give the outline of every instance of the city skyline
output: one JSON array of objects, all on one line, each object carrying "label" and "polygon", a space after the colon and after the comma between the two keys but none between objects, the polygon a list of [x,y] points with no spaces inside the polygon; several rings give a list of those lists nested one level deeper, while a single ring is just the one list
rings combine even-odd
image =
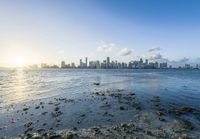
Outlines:
[{"label": "city skyline", "polygon": [[152,61],[148,59],[143,59],[141,58],[137,60],[132,60],[128,62],[120,62],[115,59],[111,59],[110,57],[106,57],[106,59],[102,60],[89,60],[88,57],[85,57],[85,59],[81,59],[79,60],[79,64],[77,64],[74,62],[68,63],[64,61],[64,60],[60,62],[60,65],[44,63],[38,64],[29,65],[23,68],[35,69],[42,68],[57,68],[66,69],[64,68],[73,69],[114,69],[170,69],[174,68],[179,69],[200,69],[200,64],[192,64],[184,63],[184,65],[180,66],[174,66],[167,62],[164,62]]},{"label": "city skyline", "polygon": [[[130,66],[130,62],[133,66],[131,68],[140,69],[146,68],[149,69],[160,68],[162,63],[163,66],[164,64],[164,67],[169,68],[185,68],[189,69],[191,68],[195,68],[199,69],[200,67],[200,62],[193,63],[187,62],[190,61],[186,58],[184,58],[179,61],[170,61],[167,59],[163,59],[165,60],[146,58],[138,57],[138,59],[133,59],[129,61],[120,61],[117,59],[113,59],[109,56],[101,60],[99,59],[91,59],[87,57],[79,59],[79,62],[76,62],[72,61],[68,62],[65,60],[63,60],[57,63],[53,63],[43,62],[36,63],[24,65],[20,65],[21,64],[19,60],[18,63],[19,61],[19,66],[12,67],[0,66],[0,68],[34,68],[32,69],[39,68],[81,68],[102,69],[111,68],[109,69],[115,68],[130,68]],[[117,66],[112,67],[112,68],[108,66],[110,64],[117,64]],[[96,67],[97,62],[100,65]],[[127,65],[125,67],[121,66],[123,65]],[[146,64],[144,65],[138,65],[140,64]],[[104,65],[104,66],[101,65],[105,64]],[[90,66],[93,65],[92,67]],[[156,63],[156,67],[155,65]]]},{"label": "city skyline", "polygon": [[185,63],[200,63],[200,58],[199,54],[200,48],[200,44],[199,39],[200,35],[199,18],[200,10],[198,6],[200,2],[194,0],[190,1],[186,0],[169,0],[161,3],[159,0],[133,0],[119,1],[109,0],[87,0],[83,1],[59,0],[30,1],[22,0],[7,0],[5,1],[0,1],[0,53],[0,67],[16,67],[39,63],[46,63],[57,64],[64,59],[68,62],[73,61],[79,64],[79,57],[83,57],[87,56],[90,59],[97,59],[102,60],[106,57],[109,56],[120,61],[126,61],[135,60],[139,58],[150,59],[157,61],[166,61],[175,66],[182,65]]}]

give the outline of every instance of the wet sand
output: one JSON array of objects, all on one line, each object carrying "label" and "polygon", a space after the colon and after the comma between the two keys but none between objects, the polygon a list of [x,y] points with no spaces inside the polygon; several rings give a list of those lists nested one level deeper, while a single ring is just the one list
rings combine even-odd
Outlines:
[{"label": "wet sand", "polygon": [[[187,139],[192,138],[196,139],[200,138],[200,107],[191,107],[166,101],[159,96],[152,96],[144,98],[136,93],[138,92],[133,92],[123,89],[101,89],[100,83],[93,83],[94,90],[88,92],[84,92],[82,97],[73,99],[62,96],[45,99],[40,99],[36,101],[32,101],[16,105],[10,105],[6,107],[7,115],[1,119],[3,121],[0,126],[0,133],[2,138],[33,138],[37,139],[42,138],[58,139],[87,138],[137,138],[141,139],[146,138],[148,139],[161,138]],[[12,114],[8,112],[12,110]]]}]

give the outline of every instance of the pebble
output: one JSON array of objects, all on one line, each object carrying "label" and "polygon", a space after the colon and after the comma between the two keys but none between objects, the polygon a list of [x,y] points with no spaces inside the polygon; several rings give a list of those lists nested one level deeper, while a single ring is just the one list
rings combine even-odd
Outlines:
[{"label": "pebble", "polygon": [[59,111],[59,109],[61,108],[57,107],[53,110],[55,111]]},{"label": "pebble", "polygon": [[120,110],[124,110],[126,109],[122,106],[121,105]]},{"label": "pebble", "polygon": [[97,86],[101,84],[99,83],[94,83],[94,85],[98,85]]},{"label": "pebble", "polygon": [[23,111],[25,111],[29,110],[28,106],[27,108],[23,108]]}]

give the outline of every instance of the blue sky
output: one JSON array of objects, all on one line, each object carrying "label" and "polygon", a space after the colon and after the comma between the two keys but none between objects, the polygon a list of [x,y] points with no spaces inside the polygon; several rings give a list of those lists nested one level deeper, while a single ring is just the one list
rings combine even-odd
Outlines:
[{"label": "blue sky", "polygon": [[11,65],[13,60],[19,57],[26,59],[26,63],[29,64],[44,62],[57,64],[62,60],[69,62],[74,61],[78,63],[79,59],[87,56],[91,59],[103,59],[107,56],[120,61],[127,61],[140,58],[148,58],[154,60],[165,60],[177,62],[199,62],[200,52],[200,7],[199,9],[200,1],[196,0],[27,0],[1,0],[0,5],[0,65]]}]

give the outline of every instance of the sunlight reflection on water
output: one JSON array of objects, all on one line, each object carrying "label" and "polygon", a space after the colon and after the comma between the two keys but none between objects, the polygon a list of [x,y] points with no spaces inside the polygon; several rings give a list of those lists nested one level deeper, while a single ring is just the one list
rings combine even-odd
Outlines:
[{"label": "sunlight reflection on water", "polygon": [[13,76],[14,76],[15,84],[14,83],[11,89],[12,91],[13,89],[13,94],[9,96],[12,97],[9,99],[14,100],[15,100],[15,103],[17,103],[28,98],[28,93],[27,95],[26,88],[28,87],[28,83],[27,85],[25,74],[23,69],[17,69],[14,74]]},{"label": "sunlight reflection on water", "polygon": [[[119,89],[132,90],[140,92],[147,94],[153,94],[164,95],[164,97],[172,99],[176,98],[178,94],[181,102],[187,100],[188,103],[190,103],[187,96],[194,96],[194,94],[198,101],[200,97],[199,90],[200,86],[198,83],[200,80],[199,71],[189,71],[191,72],[184,71],[162,70],[164,71],[156,70],[27,70],[19,69],[17,70],[0,70],[0,105],[3,106],[7,104],[19,103],[21,102],[51,97],[59,95],[66,95],[70,97],[75,96],[80,96],[84,92],[91,92],[94,86],[92,86],[94,82],[100,82],[102,86],[97,86],[102,89],[107,88],[115,88]],[[185,88],[182,87],[185,86]]]}]

